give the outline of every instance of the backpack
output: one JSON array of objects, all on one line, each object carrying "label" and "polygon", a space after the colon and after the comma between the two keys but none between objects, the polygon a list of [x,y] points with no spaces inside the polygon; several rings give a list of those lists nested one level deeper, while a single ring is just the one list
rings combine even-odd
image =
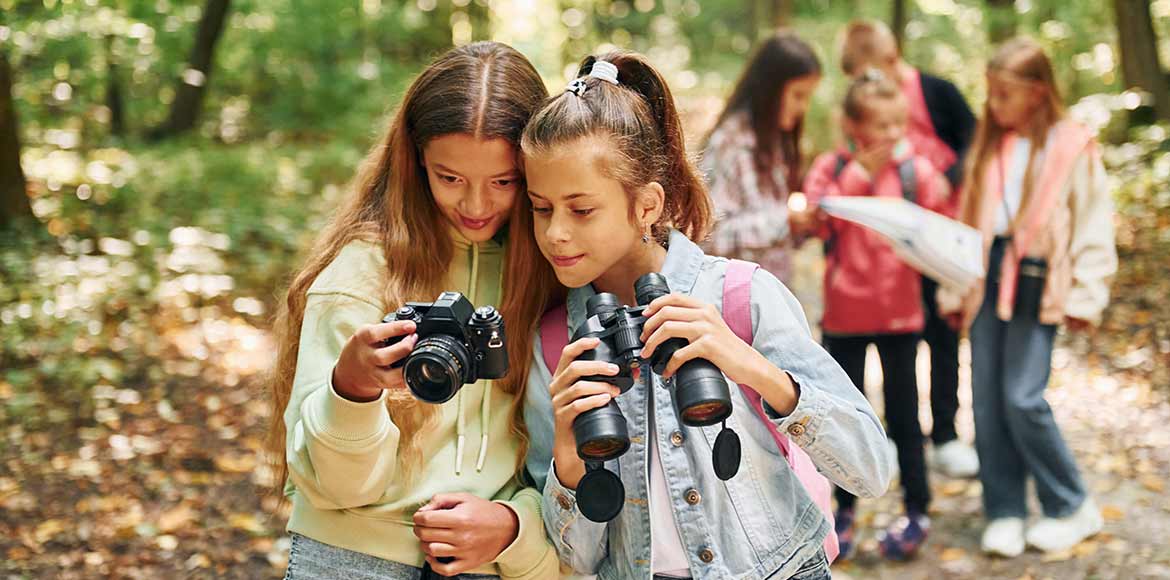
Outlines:
[{"label": "backpack", "polygon": [[[779,431],[775,424],[766,417],[761,396],[747,385],[739,385],[744,396],[760,419],[764,422],[790,467],[829,524],[829,533],[822,544],[829,563],[833,562],[839,554],[839,543],[834,527],[834,520],[831,502],[832,491],[829,481],[818,472],[810,457],[799,446],[792,445],[788,437]],[[723,316],[728,325],[737,336],[749,344],[753,342],[753,331],[751,321],[751,279],[759,264],[732,259],[726,271],[723,292]],[[551,375],[555,372],[560,355],[568,342],[567,308],[562,304],[546,312],[541,321],[541,342],[545,364]]]}]

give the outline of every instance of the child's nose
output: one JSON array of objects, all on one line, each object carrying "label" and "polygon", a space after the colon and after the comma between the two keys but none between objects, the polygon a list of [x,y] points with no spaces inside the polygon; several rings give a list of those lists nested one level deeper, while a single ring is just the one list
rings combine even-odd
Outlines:
[{"label": "child's nose", "polygon": [[465,197],[463,203],[466,212],[472,214],[472,217],[482,217],[490,207],[490,198],[484,186],[480,184],[471,184]]}]

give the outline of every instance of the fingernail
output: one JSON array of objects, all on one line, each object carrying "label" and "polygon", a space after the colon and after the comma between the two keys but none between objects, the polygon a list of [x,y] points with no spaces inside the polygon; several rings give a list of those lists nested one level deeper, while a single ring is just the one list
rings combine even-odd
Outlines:
[{"label": "fingernail", "polygon": [[607,368],[612,372],[616,373],[620,370],[618,366],[613,364],[609,364]]}]

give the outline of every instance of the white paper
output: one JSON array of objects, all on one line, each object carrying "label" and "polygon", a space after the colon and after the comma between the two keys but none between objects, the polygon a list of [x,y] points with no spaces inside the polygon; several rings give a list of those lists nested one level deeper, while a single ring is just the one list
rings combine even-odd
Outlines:
[{"label": "white paper", "polygon": [[942,285],[964,293],[984,275],[982,235],[978,230],[901,198],[860,197],[854,196],[829,196],[821,200],[820,207],[829,215],[852,222],[877,232],[890,242],[896,254],[910,266]]}]

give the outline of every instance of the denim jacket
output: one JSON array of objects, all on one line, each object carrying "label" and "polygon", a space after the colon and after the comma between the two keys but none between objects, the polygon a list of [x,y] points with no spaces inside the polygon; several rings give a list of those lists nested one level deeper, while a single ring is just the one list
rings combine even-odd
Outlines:
[{"label": "denim jacket", "polygon": [[[551,378],[536,339],[536,363],[531,367],[524,412],[532,444],[525,462],[539,489],[543,488],[543,519],[562,562],[581,574],[597,573],[602,580],[649,579],[651,575],[650,515],[648,509],[648,443],[658,447],[674,514],[694,579],[731,579],[790,578],[805,562],[817,556],[830,527],[784,459],[763,421],[754,413],[736,385],[730,383],[734,410],[727,423],[742,439],[742,459],[738,473],[725,483],[714,476],[710,451],[720,425],[698,428],[681,425],[671,402],[672,384],[651,372],[616,400],[628,422],[630,451],[605,466],[619,475],[626,489],[626,504],[618,517],[606,524],[586,520],[578,509],[574,492],[560,485],[551,464],[554,428],[549,389]],[[818,469],[833,482],[856,495],[870,497],[885,493],[893,470],[884,431],[872,408],[836,362],[813,339],[797,299],[772,275],[760,268],[753,276],[751,313],[754,336],[753,346],[799,384],[799,401],[791,415],[780,417],[770,408],[771,420],[811,457]],[[721,307],[727,259],[710,256],[676,230],[671,235],[663,272],[673,292],[686,294]],[[568,297],[568,327],[574,328],[585,320],[585,302],[594,292],[590,286],[571,290]],[[655,441],[646,441],[651,396],[658,435]]]}]

